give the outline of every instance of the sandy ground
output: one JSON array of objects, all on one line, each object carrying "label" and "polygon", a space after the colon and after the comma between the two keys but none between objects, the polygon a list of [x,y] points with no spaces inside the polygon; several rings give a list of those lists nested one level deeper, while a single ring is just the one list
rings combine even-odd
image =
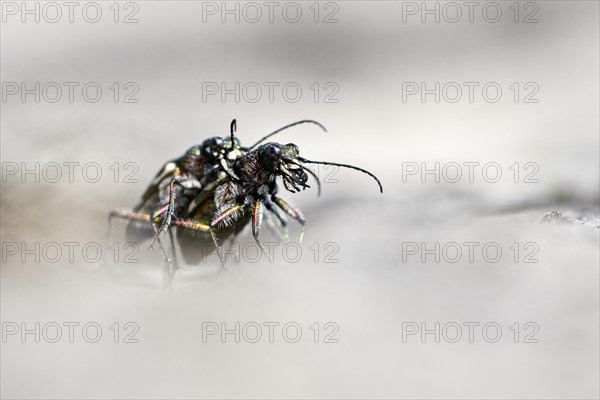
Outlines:
[{"label": "sandy ground", "polygon": [[[537,24],[514,23],[509,3],[502,3],[504,15],[499,22],[421,23],[418,14],[403,22],[400,2],[339,2],[336,24],[314,23],[310,3],[300,3],[304,13],[301,22],[220,23],[219,13],[203,22],[202,2],[138,2],[137,24],[114,23],[110,4],[104,2],[101,22],[21,23],[17,13],[2,24],[2,83],[97,82],[104,92],[96,104],[77,96],[73,102],[21,101],[18,94],[2,100],[1,269],[1,394],[3,398],[375,398],[599,398],[599,119],[598,2],[538,2]],[[308,221],[300,255],[296,246],[277,242],[273,260],[254,260],[251,236],[246,230],[239,238],[240,260],[230,255],[223,273],[215,256],[197,265],[185,265],[166,290],[160,255],[141,243],[128,264],[123,222],[114,223],[112,234],[120,253],[105,248],[108,210],[133,206],[162,163],[209,136],[227,134],[230,119],[237,118],[239,139],[248,144],[285,123],[311,117],[328,126],[327,134],[305,125],[280,135],[278,141],[296,143],[307,158],[353,163],[377,173],[385,187],[382,195],[369,177],[353,171],[318,170],[325,181],[321,198],[312,190],[286,197],[303,210]],[[480,98],[453,103],[414,96],[403,102],[403,82],[461,82],[498,83],[504,92],[496,104]],[[279,92],[274,101],[203,97],[203,83],[296,82],[304,91],[298,103],[286,101]],[[473,162],[498,164],[503,175],[492,184],[477,169],[472,184],[465,176],[458,182],[406,174],[414,166],[432,168],[436,162],[443,166]],[[76,168],[73,183],[64,176],[55,184],[41,170],[54,162],[98,163],[103,176],[94,184]],[[137,103],[114,102],[110,86],[118,81],[123,94],[127,81],[137,84]],[[109,259],[104,265],[81,253],[84,246],[100,246]],[[328,81],[337,85],[336,103],[322,102]],[[527,82],[537,84],[536,103],[523,103]],[[30,169],[40,162],[39,184],[32,173],[21,178],[22,163]],[[564,218],[541,224],[545,214],[558,210]],[[519,81],[520,99],[515,103],[510,86]],[[32,333],[22,336],[23,327],[35,331],[38,322],[39,344]],[[319,102],[314,101],[313,82],[320,83]],[[77,245],[71,261],[65,242]],[[52,263],[54,243],[63,253]],[[77,323],[70,343],[68,323]],[[63,335],[52,343],[57,323]],[[476,246],[471,261],[466,243]],[[102,335],[94,342],[95,327],[100,327]],[[263,334],[253,344],[257,325]],[[264,241],[277,241],[265,230]],[[292,224],[292,239],[300,230]],[[121,9],[121,18],[134,9]],[[520,18],[533,10],[521,9]]]}]

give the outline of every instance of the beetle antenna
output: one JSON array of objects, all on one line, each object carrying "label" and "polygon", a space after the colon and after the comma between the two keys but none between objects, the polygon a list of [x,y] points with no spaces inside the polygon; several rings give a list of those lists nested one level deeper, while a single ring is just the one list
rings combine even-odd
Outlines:
[{"label": "beetle antenna", "polygon": [[358,167],[351,165],[332,162],[320,161],[312,161],[298,156],[298,160],[304,163],[318,164],[338,166],[347,168],[357,170],[366,174],[370,176],[378,183],[380,190],[381,193],[383,193],[383,189],[382,185],[380,181],[375,175],[368,171]]},{"label": "beetle antenna", "polygon": [[284,130],[300,124],[309,123],[315,124],[316,125],[320,127],[323,131],[327,132],[326,128],[323,125],[316,121],[312,120],[302,120],[295,122],[282,127],[267,135],[261,139],[249,148],[248,149],[249,152],[251,150],[261,143],[271,137]]},{"label": "beetle antenna", "polygon": [[234,139],[236,131],[237,131],[237,126],[236,119],[233,119],[230,126],[231,144],[230,151],[234,149],[235,145]]}]

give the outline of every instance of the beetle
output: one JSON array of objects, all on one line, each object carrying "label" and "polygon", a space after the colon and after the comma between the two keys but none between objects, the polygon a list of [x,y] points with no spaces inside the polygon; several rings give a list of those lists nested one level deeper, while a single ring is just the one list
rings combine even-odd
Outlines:
[{"label": "beetle", "polygon": [[[230,138],[222,138],[217,136],[206,139],[201,144],[192,146],[183,155],[164,164],[144,193],[136,206],[132,209],[132,214],[149,214],[153,225],[155,236],[153,244],[168,230],[171,220],[176,214],[187,207],[192,199],[209,183],[217,179],[219,173],[225,173],[235,178],[230,168],[230,163],[242,155],[239,139],[235,138],[236,126],[235,118],[230,124]],[[140,228],[134,224],[130,223],[128,229],[128,237],[138,236]],[[127,217],[127,212],[120,212],[120,216]],[[138,219],[130,218],[130,222],[134,222]]]},{"label": "beetle", "polygon": [[[230,136],[222,138],[214,136],[205,140],[200,144],[190,148],[181,156],[165,163],[146,190],[137,205],[131,210],[114,210],[110,213],[109,222],[114,217],[122,218],[129,221],[127,232],[128,239],[139,240],[139,224],[151,225],[154,232],[154,237],[151,247],[157,242],[166,261],[171,263],[161,242],[161,238],[167,231],[171,236],[171,242],[173,246],[172,234],[169,228],[174,225],[178,225],[176,221],[189,215],[191,209],[196,209],[197,205],[209,201],[213,189],[226,181],[240,181],[234,170],[235,163],[247,152],[272,136],[277,134],[284,130],[297,125],[307,123],[315,124],[326,131],[324,127],[316,121],[310,120],[301,120],[284,126],[265,136],[249,148],[241,146],[239,140],[235,136],[237,129],[237,121],[233,119],[230,126]],[[216,246],[216,237],[213,242]],[[278,218],[283,224],[283,219]],[[176,254],[173,247],[172,252]]]}]

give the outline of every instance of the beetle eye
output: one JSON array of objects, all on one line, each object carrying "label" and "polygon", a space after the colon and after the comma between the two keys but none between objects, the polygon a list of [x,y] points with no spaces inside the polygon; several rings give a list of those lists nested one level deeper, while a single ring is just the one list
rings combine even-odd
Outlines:
[{"label": "beetle eye", "polygon": [[293,151],[294,157],[296,157],[298,156],[300,151],[298,146],[293,143],[288,143],[286,146],[286,147],[294,149],[291,151]]},{"label": "beetle eye", "polygon": [[281,149],[279,146],[273,145],[269,145],[265,150],[265,156],[270,160],[274,161],[280,158],[281,156]]},{"label": "beetle eye", "polygon": [[222,146],[223,142],[222,138],[214,137],[205,140],[202,145],[203,148],[207,148],[218,147]]},{"label": "beetle eye", "polygon": [[223,140],[218,137],[214,137],[205,140],[201,146],[203,155],[208,158],[216,158],[218,155],[220,150],[223,146]]}]

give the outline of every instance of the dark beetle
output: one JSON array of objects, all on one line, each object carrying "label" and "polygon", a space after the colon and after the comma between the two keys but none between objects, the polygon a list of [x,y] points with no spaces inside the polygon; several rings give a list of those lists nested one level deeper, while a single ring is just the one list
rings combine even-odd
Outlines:
[{"label": "dark beetle", "polygon": [[[116,210],[111,212],[110,217],[117,217],[129,220],[128,237],[139,239],[139,224],[151,225],[154,231],[154,241],[158,241],[164,256],[168,260],[160,239],[174,225],[186,228],[186,219],[193,214],[196,221],[210,221],[216,209],[212,210],[216,189],[225,182],[240,181],[235,171],[238,167],[237,161],[247,152],[268,138],[290,127],[305,123],[313,123],[324,129],[318,122],[310,120],[302,120],[285,126],[267,135],[250,148],[242,147],[235,136],[236,128],[235,118],[230,125],[230,138],[212,137],[205,140],[202,144],[191,147],[180,157],[164,164],[133,210]],[[188,228],[188,232],[211,232],[211,241],[216,245],[216,238],[211,230],[203,230],[196,227]],[[237,233],[244,226],[239,226],[231,233]],[[279,220],[284,224],[283,219],[279,216]]]},{"label": "dark beetle", "polygon": [[[149,214],[151,220],[161,225],[153,225],[157,240],[169,229],[172,217],[186,209],[191,202],[207,184],[217,180],[219,173],[233,175],[230,166],[232,162],[243,154],[240,145],[239,140],[235,138],[236,120],[234,119],[230,125],[230,138],[213,137],[206,139],[200,145],[196,145],[187,150],[181,157],[166,162],[148,187],[138,203],[133,209],[133,214]],[[128,228],[128,238],[139,238],[140,231],[135,223],[139,219],[131,218],[131,222]],[[127,212],[120,212],[119,216],[127,217]]]}]

